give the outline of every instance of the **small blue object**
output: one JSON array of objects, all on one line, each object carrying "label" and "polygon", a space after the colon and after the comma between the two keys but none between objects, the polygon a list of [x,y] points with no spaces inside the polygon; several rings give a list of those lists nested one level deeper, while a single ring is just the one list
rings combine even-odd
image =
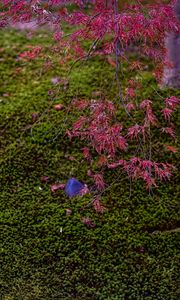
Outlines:
[{"label": "small blue object", "polygon": [[75,196],[79,194],[82,189],[84,188],[84,184],[83,184],[80,182],[75,178],[72,178],[68,180],[65,187],[65,191],[66,195],[70,197],[70,198]]}]

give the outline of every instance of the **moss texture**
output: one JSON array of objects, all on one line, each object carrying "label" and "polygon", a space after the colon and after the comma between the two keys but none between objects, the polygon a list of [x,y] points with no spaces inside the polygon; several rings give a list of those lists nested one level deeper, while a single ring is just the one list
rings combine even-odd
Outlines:
[{"label": "moss texture", "polygon": [[[1,58],[0,71],[1,75],[0,96],[0,138],[1,142],[0,157],[1,170],[0,175],[1,184],[0,201],[0,239],[1,249],[0,295],[3,300],[77,299],[146,300],[176,300],[180,298],[178,265],[179,261],[179,232],[165,232],[179,226],[178,189],[178,178],[177,171],[172,181],[158,188],[150,198],[140,183],[134,184],[131,197],[129,197],[129,181],[121,175],[117,182],[118,171],[106,173],[107,184],[115,183],[102,195],[102,201],[108,210],[102,215],[98,216],[91,207],[84,210],[80,209],[90,201],[89,196],[78,198],[68,199],[61,190],[53,194],[50,190],[51,183],[65,181],[72,175],[83,181],[90,183],[86,175],[87,166],[80,152],[81,144],[77,141],[71,142],[64,135],[66,123],[72,120],[74,115],[65,115],[63,111],[56,111],[51,108],[54,103],[61,103],[67,106],[74,96],[91,98],[94,91],[100,90],[111,99],[115,98],[113,75],[114,69],[104,60],[96,59],[73,69],[70,78],[70,86],[66,92],[62,87],[52,102],[47,92],[52,88],[51,78],[57,76],[64,78],[67,76],[67,67],[55,63],[52,69],[44,71],[41,57],[30,63],[20,61],[17,56],[28,44],[37,45],[42,43],[48,47],[50,38],[43,31],[30,40],[23,34],[3,31],[0,36],[0,47]],[[167,90],[159,90],[149,71],[141,73],[143,86],[147,88],[139,92],[145,97],[158,99],[178,92]],[[87,228],[81,221],[82,216],[89,216],[96,224],[95,228]],[[38,113],[41,117],[34,125],[31,113]],[[122,81],[125,82],[129,75],[124,64]],[[50,182],[42,183],[40,179],[42,175],[49,176]],[[65,212],[67,208],[72,208],[73,214],[68,217]],[[172,153],[171,161],[176,164],[177,157]],[[157,235],[151,233],[158,229]],[[71,160],[72,155],[76,160]]]}]

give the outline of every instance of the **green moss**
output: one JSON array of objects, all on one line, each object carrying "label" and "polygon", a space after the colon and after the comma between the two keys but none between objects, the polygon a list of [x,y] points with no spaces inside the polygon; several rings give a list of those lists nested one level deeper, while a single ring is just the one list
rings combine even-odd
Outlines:
[{"label": "green moss", "polygon": [[[108,171],[105,176],[108,185],[113,184],[102,196],[102,202],[108,209],[103,215],[97,216],[91,207],[82,210],[90,201],[90,196],[68,199],[62,191],[50,192],[50,185],[55,182],[65,182],[71,175],[90,184],[86,174],[88,167],[82,157],[80,150],[82,146],[78,141],[72,142],[65,137],[66,123],[70,124],[77,114],[71,116],[63,111],[58,112],[52,109],[53,103],[61,103],[67,106],[73,96],[92,98],[92,92],[99,90],[110,99],[115,100],[116,84],[113,80],[114,69],[100,58],[75,67],[70,74],[70,88],[65,92],[62,88],[52,101],[47,92],[52,88],[51,81],[52,76],[67,77],[68,70],[58,65],[46,72],[39,73],[43,63],[40,58],[29,64],[14,59],[28,44],[37,45],[41,43],[48,45],[49,38],[41,33],[29,41],[24,34],[3,32],[0,37],[2,59],[0,66],[1,77],[0,94],[0,122],[1,142],[0,159],[1,169],[0,173],[1,187],[0,197],[1,251],[0,295],[3,300],[78,299],[92,299],[175,300],[179,299],[178,267],[179,250],[178,233],[152,234],[154,230],[162,231],[177,227],[179,222],[178,199],[178,175],[174,176],[170,184],[161,185],[154,193],[152,197],[148,196],[141,183],[134,184],[130,198],[130,182],[116,171]],[[170,90],[160,91],[150,74],[141,72],[142,82],[147,85],[143,97],[156,98],[157,105],[160,98],[175,92]],[[92,230],[80,222],[83,216],[89,216],[97,226]],[[127,80],[133,76],[123,64],[123,89]],[[32,115],[36,111],[42,117],[33,125]],[[40,179],[42,175],[49,176],[50,182],[43,184]],[[67,216],[65,212],[67,208],[72,208],[72,215]],[[22,71],[16,75],[15,69],[20,67]],[[119,110],[119,118],[126,118]],[[74,161],[68,159],[69,155],[75,157]],[[175,163],[176,157],[172,155],[171,160]],[[141,89],[138,95],[142,95]]]}]

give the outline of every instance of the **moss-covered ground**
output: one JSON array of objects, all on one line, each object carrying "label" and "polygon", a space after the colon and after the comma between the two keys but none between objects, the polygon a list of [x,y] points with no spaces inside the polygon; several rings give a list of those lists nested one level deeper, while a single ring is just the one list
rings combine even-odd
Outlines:
[{"label": "moss-covered ground", "polygon": [[[54,61],[53,68],[43,68],[43,59],[40,57],[29,64],[18,59],[18,54],[29,45],[49,44],[48,34],[41,32],[31,39],[24,34],[13,31],[3,31],[0,35],[0,166],[1,191],[0,196],[0,296],[2,300],[98,299],[123,300],[176,300],[180,299],[179,262],[179,231],[170,231],[179,227],[178,188],[178,171],[170,182],[159,186],[150,197],[140,183],[135,184],[129,197],[129,181],[122,175],[117,182],[118,170],[105,175],[107,184],[115,183],[102,196],[102,201],[108,210],[102,215],[97,215],[91,207],[80,209],[90,201],[90,196],[68,199],[60,189],[55,194],[50,191],[50,184],[57,182],[65,182],[72,175],[90,185],[90,180],[87,176],[87,165],[83,159],[78,141],[72,142],[64,134],[67,124],[74,115],[52,109],[54,103],[61,103],[67,107],[74,96],[81,98],[91,98],[93,93],[100,90],[112,101],[115,95],[113,88],[116,84],[113,79],[114,68],[102,59],[95,59],[73,69],[70,78],[70,85],[65,91],[61,85],[53,101],[47,92],[52,88],[51,77],[67,78],[67,67]],[[142,74],[143,88],[141,92],[144,98],[157,99],[173,94],[179,95],[177,91],[159,89],[150,73],[146,70]],[[90,229],[80,221],[83,216],[89,216],[97,226]],[[177,165],[177,155],[169,154],[170,161]],[[51,181],[42,184],[41,178],[45,174]],[[39,117],[34,124],[32,116],[37,113]],[[72,215],[66,215],[66,208],[72,209]],[[129,77],[124,65],[123,76]]]}]

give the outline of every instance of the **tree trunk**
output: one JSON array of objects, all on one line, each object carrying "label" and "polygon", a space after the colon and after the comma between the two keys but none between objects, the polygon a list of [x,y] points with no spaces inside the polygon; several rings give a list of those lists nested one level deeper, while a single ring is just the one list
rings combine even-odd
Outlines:
[{"label": "tree trunk", "polygon": [[[163,86],[168,86],[174,88],[180,88],[180,34],[173,33],[169,33],[165,41],[166,47],[167,48],[168,60],[172,63],[172,67],[168,68],[167,66],[164,70],[163,83],[162,81]],[[174,11],[179,21],[180,21],[180,0],[176,0]]]}]

